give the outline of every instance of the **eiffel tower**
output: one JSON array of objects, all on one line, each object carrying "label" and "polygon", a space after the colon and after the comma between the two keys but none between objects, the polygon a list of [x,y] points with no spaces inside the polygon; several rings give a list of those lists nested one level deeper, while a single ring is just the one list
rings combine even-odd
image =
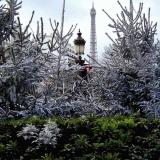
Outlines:
[{"label": "eiffel tower", "polygon": [[96,21],[95,19],[96,15],[96,11],[94,7],[94,0],[92,3],[92,7],[90,11],[91,19],[91,25],[90,40],[90,57],[93,57],[91,58],[90,58],[90,62],[92,65],[96,65],[95,64],[94,58],[97,62],[98,60],[97,48],[97,44],[96,29]]}]

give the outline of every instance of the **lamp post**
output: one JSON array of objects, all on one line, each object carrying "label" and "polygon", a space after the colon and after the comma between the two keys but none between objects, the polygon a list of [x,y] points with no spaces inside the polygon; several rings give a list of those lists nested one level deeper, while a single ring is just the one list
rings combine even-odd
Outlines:
[{"label": "lamp post", "polygon": [[79,28],[79,33],[76,34],[78,35],[77,39],[74,40],[74,45],[76,53],[76,56],[78,53],[78,59],[76,60],[76,64],[78,64],[82,66],[83,66],[83,65],[85,61],[81,59],[83,58],[80,56],[84,54],[84,50],[86,41],[81,37],[82,33],[81,33]]},{"label": "lamp post", "polygon": [[[85,44],[86,42],[82,37],[81,35],[83,34],[80,32],[80,28],[79,31],[77,34],[78,35],[77,39],[74,40],[74,44],[76,53],[77,56],[78,54],[78,59],[75,60],[76,64],[78,64],[82,66],[86,66],[88,64],[84,64],[85,62],[86,61],[81,59],[83,58],[81,57],[84,53]],[[79,71],[79,76],[84,77],[85,77],[88,72],[89,71],[91,67],[87,68],[89,67],[85,67],[85,69],[81,71]]]},{"label": "lamp post", "polygon": [[84,54],[84,49],[86,41],[83,39],[81,35],[83,34],[80,32],[80,28],[79,31],[77,34],[78,35],[77,39],[74,40],[75,50],[76,50],[76,54],[81,54],[79,55]]}]

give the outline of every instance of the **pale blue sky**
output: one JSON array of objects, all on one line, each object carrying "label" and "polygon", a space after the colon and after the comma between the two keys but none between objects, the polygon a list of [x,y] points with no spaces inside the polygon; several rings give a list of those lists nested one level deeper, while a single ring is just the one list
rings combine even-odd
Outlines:
[{"label": "pale blue sky", "polygon": [[[22,7],[20,10],[21,20],[24,25],[26,25],[30,18],[31,14],[33,10],[35,11],[35,15],[33,21],[31,25],[34,30],[36,29],[36,21],[41,19],[39,18],[43,16],[44,24],[44,31],[48,34],[50,34],[52,30],[51,30],[49,22],[49,18],[51,18],[53,22],[55,19],[56,21],[61,22],[61,14],[62,10],[63,0],[23,0]],[[77,36],[78,29],[81,29],[82,35],[82,36],[86,41],[86,45],[85,54],[89,54],[90,44],[90,10],[92,6],[92,0],[66,0],[65,19],[64,28],[65,26],[65,33],[67,32],[71,25],[76,25],[74,24],[78,23],[78,25],[74,34],[70,41],[73,45],[73,41]],[[116,19],[116,14],[120,14],[121,13],[121,9],[119,5],[116,0],[94,0],[95,8],[97,12],[96,19],[97,27],[96,25],[97,33],[97,44],[98,54],[100,55],[104,50],[104,46],[109,45],[111,42],[105,34],[105,32],[108,32],[114,39],[114,35],[112,32],[113,30],[107,25],[112,22],[111,21],[105,14],[101,9],[105,9],[110,16]],[[153,20],[153,22],[158,22],[158,33],[160,33],[160,28],[159,24],[160,18],[159,19],[160,11],[159,7],[160,5],[160,1],[158,0],[133,0],[135,11],[136,10],[137,12],[140,1],[144,3],[143,8],[144,8],[142,12],[147,14],[149,6],[150,8],[151,6],[151,20]],[[123,6],[129,7],[129,0],[119,0]]]}]

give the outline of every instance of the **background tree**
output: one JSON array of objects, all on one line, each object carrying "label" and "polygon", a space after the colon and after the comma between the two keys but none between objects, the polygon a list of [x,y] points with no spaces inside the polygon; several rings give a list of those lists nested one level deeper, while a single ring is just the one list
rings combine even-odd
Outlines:
[{"label": "background tree", "polygon": [[[140,108],[141,112],[145,111],[149,117],[159,117],[159,99],[157,98],[158,92],[156,91],[159,86],[159,81],[156,80],[155,76],[155,72],[157,64],[157,44],[154,43],[154,37],[156,33],[156,29],[157,23],[153,24],[150,19],[150,8],[148,12],[148,17],[146,17],[144,13],[142,16],[142,9],[144,4],[140,3],[138,11],[134,17],[134,9],[132,0],[130,0],[130,5],[129,9],[123,7],[119,1],[118,2],[122,9],[121,16],[117,15],[117,22],[113,19],[103,10],[113,23],[108,25],[114,29],[114,31],[117,35],[117,39],[113,40],[106,32],[106,34],[112,41],[113,43],[111,47],[111,51],[108,55],[108,61],[107,65],[113,70],[116,71],[118,79],[114,83],[116,84],[113,89],[115,97],[119,104],[133,111],[138,111]],[[150,87],[154,84],[157,87]]]}]

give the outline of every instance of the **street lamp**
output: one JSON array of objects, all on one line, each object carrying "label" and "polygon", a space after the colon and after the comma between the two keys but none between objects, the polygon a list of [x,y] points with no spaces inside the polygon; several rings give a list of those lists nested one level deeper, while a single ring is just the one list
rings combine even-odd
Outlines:
[{"label": "street lamp", "polygon": [[80,30],[79,28],[79,33],[76,34],[78,35],[77,39],[74,40],[74,43],[76,54],[80,55],[78,57],[78,59],[76,59],[76,64],[78,64],[82,66],[83,66],[83,65],[85,61],[83,60],[82,59],[81,55],[84,54],[84,50],[86,41],[81,37],[82,33],[81,34]]},{"label": "street lamp", "polygon": [[80,57],[83,53],[84,55],[84,50],[86,41],[81,37],[82,33],[81,33],[79,28],[79,33],[76,34],[78,35],[77,39],[74,40],[74,43],[76,54],[78,54]]},{"label": "street lamp", "polygon": [[79,58],[75,60],[76,62],[76,64],[78,64],[82,66],[85,66],[85,69],[83,69],[80,71],[79,72],[79,76],[84,77],[82,78],[86,77],[87,74],[91,68],[90,66],[86,66],[88,65],[83,63],[85,63],[85,60],[82,60],[81,54],[82,55],[84,54],[84,50],[86,41],[81,37],[82,33],[81,34],[80,30],[79,28],[79,33],[76,34],[78,35],[77,39],[74,40],[74,43],[76,54],[80,55],[77,57]]}]

